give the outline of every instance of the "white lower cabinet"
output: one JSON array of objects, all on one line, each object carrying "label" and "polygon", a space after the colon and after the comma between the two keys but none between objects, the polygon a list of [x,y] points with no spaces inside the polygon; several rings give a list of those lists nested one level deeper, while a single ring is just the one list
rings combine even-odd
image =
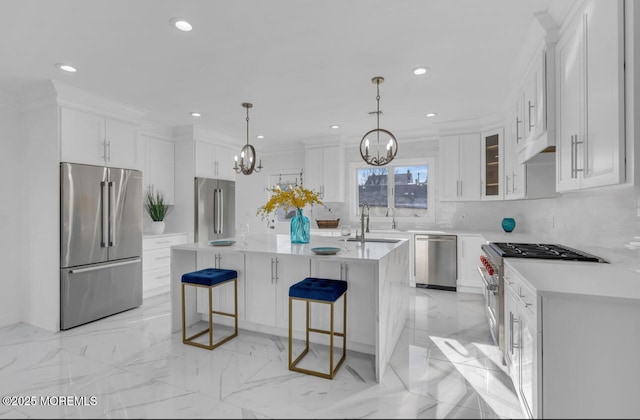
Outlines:
[{"label": "white lower cabinet", "polygon": [[169,292],[170,284],[170,246],[187,243],[188,237],[186,233],[171,234],[146,236],[143,239],[143,297],[146,298],[162,293]]},{"label": "white lower cabinet", "polygon": [[[312,260],[311,269],[311,276],[330,279],[343,280],[348,282],[347,297],[347,343],[355,342],[371,346],[375,344],[375,318],[370,315],[375,313],[375,296],[377,284],[376,280],[375,265],[371,264],[351,262]],[[330,317],[328,310],[329,305],[316,305],[316,310],[312,314],[312,319],[316,319],[320,328],[328,328]],[[341,298],[335,305],[335,331],[342,331],[343,309]]]},{"label": "white lower cabinet", "polygon": [[517,273],[506,268],[504,278],[505,292],[504,296],[505,322],[505,360],[511,376],[524,414],[531,418],[539,418],[538,400],[538,359],[538,335],[543,333],[538,331],[537,314],[537,297],[535,293],[523,280]]},{"label": "white lower cabinet", "polygon": [[457,291],[484,294],[484,285],[477,269],[480,259],[480,257],[483,253],[481,246],[487,242],[481,235],[465,234],[457,234],[457,262],[458,266],[457,285]]},{"label": "white lower cabinet", "polygon": [[[222,251],[217,253],[199,251],[197,257],[197,269],[216,268],[234,270],[238,272],[237,285],[237,297],[239,320],[244,312],[244,308],[245,262],[244,254],[235,252],[226,252]],[[214,310],[229,313],[234,313],[234,291],[233,282],[232,282],[212,288],[212,302]],[[197,311],[204,314],[208,314],[208,290],[204,288],[197,288]],[[216,317],[213,322],[227,325],[232,325],[232,319],[228,317]]]},{"label": "white lower cabinet", "polygon": [[[505,342],[504,357],[524,415],[529,418],[553,419],[562,418],[638,418],[640,413],[640,383],[637,378],[640,371],[638,321],[640,314],[638,300],[578,293],[537,290],[534,281],[539,281],[543,288],[553,279],[542,278],[531,281],[523,276],[505,259],[504,283],[505,287]],[[562,272],[570,277],[570,262],[562,262],[557,267],[559,275],[553,282],[563,282]],[[582,262],[573,264],[600,264]]]},{"label": "white lower cabinet", "polygon": [[[246,254],[246,280],[247,286],[245,292],[245,320],[250,323],[283,329],[288,329],[288,305],[289,287],[310,275],[310,259],[272,254]],[[294,322],[294,329],[301,329],[304,324],[303,320],[298,316],[299,322]]]}]

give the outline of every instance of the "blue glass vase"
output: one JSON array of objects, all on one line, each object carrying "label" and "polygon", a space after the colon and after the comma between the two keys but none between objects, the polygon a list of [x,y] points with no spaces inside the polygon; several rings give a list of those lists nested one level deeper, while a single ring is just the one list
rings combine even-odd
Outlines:
[{"label": "blue glass vase", "polygon": [[505,232],[512,232],[514,229],[516,225],[515,219],[511,218],[503,218],[502,221],[502,227]]},{"label": "blue glass vase", "polygon": [[298,209],[295,216],[291,219],[290,226],[290,233],[291,243],[309,243],[310,239],[310,223],[308,217],[302,214],[302,209]]}]

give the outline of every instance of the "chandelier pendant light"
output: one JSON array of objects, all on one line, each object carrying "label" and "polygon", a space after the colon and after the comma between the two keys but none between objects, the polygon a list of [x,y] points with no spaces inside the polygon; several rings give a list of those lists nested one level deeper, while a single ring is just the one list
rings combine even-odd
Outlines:
[{"label": "chandelier pendant light", "polygon": [[377,128],[366,133],[363,137],[360,143],[360,154],[364,161],[373,166],[384,166],[393,160],[397,153],[398,145],[396,138],[390,131],[380,128],[379,120],[380,118],[380,108],[379,104],[380,98],[379,89],[379,85],[384,82],[384,78],[379,76],[372,78],[372,83],[376,84],[377,88],[377,109],[376,113],[377,119]]},{"label": "chandelier pendant light", "polygon": [[256,153],[254,147],[249,144],[249,109],[254,106],[250,103],[242,103],[242,107],[246,108],[246,122],[247,126],[246,133],[246,145],[241,149],[240,160],[238,162],[238,156],[233,157],[235,161],[234,166],[235,173],[240,173],[248,175],[254,172],[258,173],[263,168],[260,160],[258,165],[256,168]]}]

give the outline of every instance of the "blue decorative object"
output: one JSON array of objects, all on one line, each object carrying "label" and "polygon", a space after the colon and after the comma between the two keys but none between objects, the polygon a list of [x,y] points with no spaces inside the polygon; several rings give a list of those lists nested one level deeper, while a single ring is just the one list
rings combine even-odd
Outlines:
[{"label": "blue decorative object", "polygon": [[298,209],[296,215],[291,219],[290,226],[290,233],[291,243],[309,243],[310,239],[310,223],[308,217],[304,216],[302,212],[302,209]]},{"label": "blue decorative object", "polygon": [[516,222],[514,218],[503,218],[502,221],[502,228],[503,228],[505,232],[512,232],[516,226]]}]

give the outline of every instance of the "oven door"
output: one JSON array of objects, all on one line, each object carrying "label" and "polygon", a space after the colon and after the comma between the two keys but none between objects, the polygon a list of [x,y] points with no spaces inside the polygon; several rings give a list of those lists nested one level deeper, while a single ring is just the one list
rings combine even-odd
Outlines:
[{"label": "oven door", "polygon": [[494,344],[498,345],[498,336],[499,332],[498,317],[499,293],[499,281],[496,274],[490,275],[485,267],[479,265],[478,270],[484,284],[484,293],[485,309],[489,324],[490,331]]}]

